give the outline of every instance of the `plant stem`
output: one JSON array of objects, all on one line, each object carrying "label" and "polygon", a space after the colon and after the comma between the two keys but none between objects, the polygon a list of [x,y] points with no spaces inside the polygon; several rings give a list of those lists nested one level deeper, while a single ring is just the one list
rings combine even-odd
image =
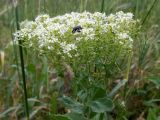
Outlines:
[{"label": "plant stem", "polygon": [[128,81],[129,75],[131,65],[132,57],[132,53],[133,55],[132,50],[130,54],[129,52],[128,65],[127,63],[127,68],[126,81]]},{"label": "plant stem", "polygon": [[153,9],[155,5],[158,0],[155,0],[152,5],[148,12],[144,18],[142,22],[142,26],[143,26],[147,19],[149,15]]},{"label": "plant stem", "polygon": [[104,6],[105,0],[102,0],[101,7],[101,12],[104,12]]},{"label": "plant stem", "polygon": [[81,0],[80,7],[80,12],[84,11],[83,10],[83,0]]},{"label": "plant stem", "polygon": [[[27,97],[28,99],[27,95],[26,82],[24,66],[23,50],[22,45],[22,41],[20,40],[18,40],[20,54],[21,68],[22,72],[21,70],[22,74],[23,86],[24,93],[25,107],[26,112],[27,120],[29,120],[29,115],[28,102]],[[17,30],[20,30],[19,21],[18,10],[18,6],[16,6],[15,9],[16,22],[16,26]]]},{"label": "plant stem", "polygon": [[11,28],[11,34],[13,45],[13,51],[15,55],[15,60],[17,67],[16,68],[18,73],[18,77],[20,80],[20,74],[18,66],[18,55],[16,50],[16,46],[14,40],[13,34],[12,25],[10,26]]},{"label": "plant stem", "polygon": [[43,0],[43,13],[46,13],[46,2],[47,1]]}]

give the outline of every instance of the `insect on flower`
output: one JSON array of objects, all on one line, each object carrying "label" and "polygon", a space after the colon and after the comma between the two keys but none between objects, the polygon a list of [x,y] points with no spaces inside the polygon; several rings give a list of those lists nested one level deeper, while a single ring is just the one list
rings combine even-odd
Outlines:
[{"label": "insect on flower", "polygon": [[82,29],[84,29],[80,26],[77,26],[73,28],[72,33],[79,32],[81,32]]}]

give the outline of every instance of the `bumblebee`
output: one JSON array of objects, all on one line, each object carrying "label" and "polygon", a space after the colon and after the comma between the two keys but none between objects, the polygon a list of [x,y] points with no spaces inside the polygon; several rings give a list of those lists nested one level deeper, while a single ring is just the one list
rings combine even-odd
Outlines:
[{"label": "bumblebee", "polygon": [[82,29],[84,29],[80,26],[77,26],[73,28],[72,33],[81,32]]}]

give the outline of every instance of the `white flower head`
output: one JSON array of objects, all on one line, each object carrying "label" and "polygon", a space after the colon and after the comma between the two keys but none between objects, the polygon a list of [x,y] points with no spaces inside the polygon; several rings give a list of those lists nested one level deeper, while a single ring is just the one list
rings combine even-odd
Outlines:
[{"label": "white flower head", "polygon": [[[21,39],[25,39],[24,43],[30,47],[37,47],[42,51],[46,50],[51,51],[56,51],[56,49],[61,48],[64,54],[71,56],[70,53],[73,50],[77,50],[79,43],[86,41],[90,42],[96,40],[101,40],[102,37],[105,41],[106,40],[108,39],[108,35],[112,34],[116,37],[114,39],[117,44],[117,42],[122,46],[123,44],[124,48],[132,48],[133,40],[133,39],[130,33],[136,22],[133,18],[133,14],[131,13],[125,13],[121,11],[114,14],[110,14],[108,17],[105,13],[96,12],[94,13],[86,12],[87,11],[80,13],[74,12],[68,13],[61,16],[57,16],[52,18],[50,16],[46,14],[37,16],[35,20],[36,21],[27,21],[27,20],[21,23],[21,30],[16,32],[14,35],[15,36],[15,40]],[[72,32],[74,27],[75,27],[80,25],[82,29],[79,31]]]}]

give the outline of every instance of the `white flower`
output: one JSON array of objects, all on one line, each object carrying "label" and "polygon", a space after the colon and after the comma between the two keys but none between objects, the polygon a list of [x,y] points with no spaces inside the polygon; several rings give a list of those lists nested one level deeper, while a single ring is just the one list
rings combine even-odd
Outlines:
[{"label": "white flower", "polygon": [[42,23],[49,19],[49,15],[45,14],[43,15],[36,16],[38,17],[35,19],[35,22],[40,23]]},{"label": "white flower", "polygon": [[[52,51],[50,50],[55,50],[54,46],[61,45],[58,47],[62,48],[64,54],[71,56],[70,53],[71,50],[76,50],[77,48],[78,43],[85,40],[86,41],[90,42],[91,39],[93,41],[100,38],[106,36],[111,33],[115,35],[115,40],[125,47],[131,48],[133,43],[133,39],[130,33],[136,22],[133,18],[133,14],[131,13],[125,13],[121,11],[114,14],[110,14],[109,16],[106,16],[105,13],[95,12],[96,13],[91,13],[84,11],[86,12],[80,13],[74,12],[68,13],[64,15],[51,18],[47,15],[46,14],[37,16],[35,20],[36,21],[27,21],[27,20],[21,23],[21,30],[16,32],[15,34],[14,34],[16,42],[18,39],[25,39],[25,41],[24,41],[28,47],[32,47],[37,46],[39,47],[40,51],[47,50]],[[73,28],[77,26],[81,26],[83,29],[79,32],[72,33]]]},{"label": "white flower", "polygon": [[118,39],[129,39],[130,36],[126,33],[119,33],[118,35]]}]

